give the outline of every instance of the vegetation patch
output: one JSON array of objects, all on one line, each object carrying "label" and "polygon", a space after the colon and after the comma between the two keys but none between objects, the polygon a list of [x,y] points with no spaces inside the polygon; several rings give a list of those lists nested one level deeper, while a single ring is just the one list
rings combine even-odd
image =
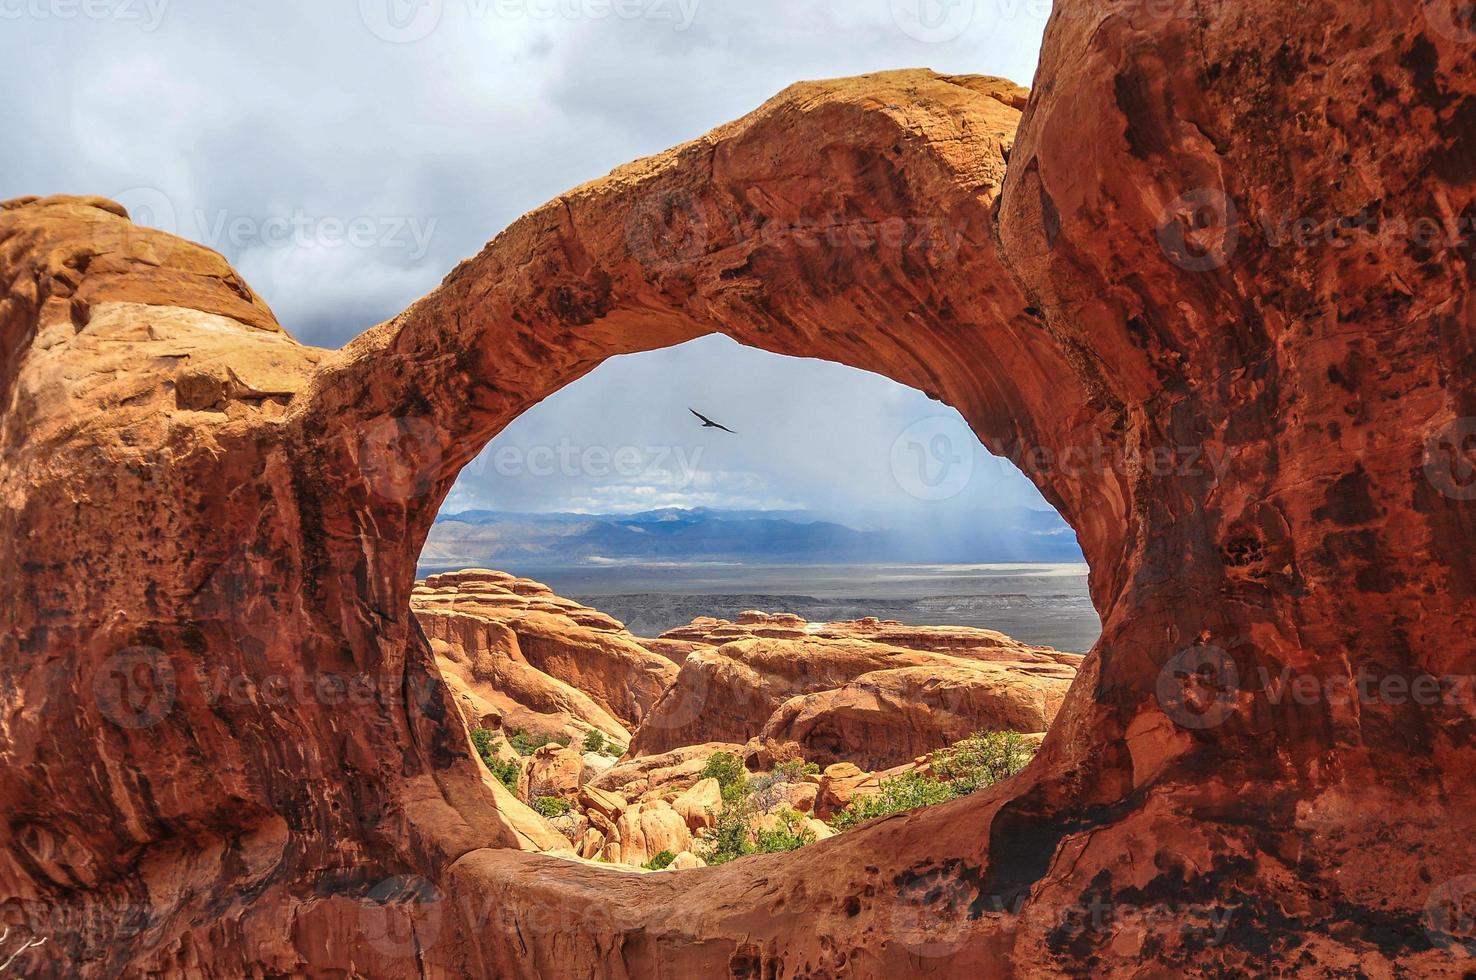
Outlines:
[{"label": "vegetation patch", "polygon": [[533,803],[533,808],[544,817],[550,819],[566,815],[572,810],[572,803],[566,798],[555,796],[538,796]]},{"label": "vegetation patch", "polygon": [[585,736],[582,743],[582,750],[586,753],[595,753],[618,758],[624,755],[627,748],[607,739],[600,730],[591,729]]},{"label": "vegetation patch", "polygon": [[567,748],[572,740],[566,735],[550,735],[542,733],[533,733],[520,728],[507,732],[507,738],[514,750],[523,756],[530,755],[539,748],[551,744],[556,744]]},{"label": "vegetation patch", "polygon": [[878,793],[856,799],[830,822],[838,830],[847,830],[869,820],[964,797],[1014,775],[1024,769],[1034,755],[1034,747],[1017,732],[981,732],[932,753],[930,760],[931,776],[914,772],[881,781]]},{"label": "vegetation patch", "polygon": [[494,751],[494,733],[485,729],[477,729],[471,732],[471,740],[476,751],[493,775],[511,791],[516,792],[520,770],[519,764],[515,760],[499,761]]},{"label": "vegetation patch", "polygon": [[641,867],[646,869],[655,871],[665,869],[675,861],[676,855],[672,852],[668,850],[661,852],[653,857]]}]

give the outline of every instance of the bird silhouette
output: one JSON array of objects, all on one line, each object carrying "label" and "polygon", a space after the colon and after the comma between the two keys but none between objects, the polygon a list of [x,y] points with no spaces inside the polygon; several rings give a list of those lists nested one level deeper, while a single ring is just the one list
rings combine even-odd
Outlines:
[{"label": "bird silhouette", "polygon": [[731,434],[736,434],[734,431],[710,419],[693,409],[689,408],[689,411],[703,422],[703,428],[716,428]]}]

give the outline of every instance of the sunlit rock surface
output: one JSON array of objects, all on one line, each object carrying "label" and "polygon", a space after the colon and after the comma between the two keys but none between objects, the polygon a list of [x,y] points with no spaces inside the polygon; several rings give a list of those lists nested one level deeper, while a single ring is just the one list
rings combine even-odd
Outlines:
[{"label": "sunlit rock surface", "polygon": [[[332,353],[297,345],[218,255],[129,223],[114,205],[88,198],[9,202],[0,211],[0,754],[0,880],[11,951],[30,975],[928,976],[1181,973],[1460,976],[1475,852],[1471,702],[1476,593],[1469,438],[1476,397],[1468,223],[1476,208],[1471,30],[1457,4],[1209,1],[1186,13],[1106,0],[1057,5],[1032,94],[993,79],[904,72],[798,86],[713,134],[575,189],[516,222],[406,313]],[[989,790],[779,855],[678,872],[636,875],[534,853],[507,791],[488,778],[411,608],[417,552],[460,468],[517,414],[609,357],[716,332],[780,353],[831,358],[925,390],[958,409],[991,449],[1025,449],[1026,472],[1078,533],[1103,627],[1030,770]],[[1333,235],[1282,235],[1304,217]]]}]

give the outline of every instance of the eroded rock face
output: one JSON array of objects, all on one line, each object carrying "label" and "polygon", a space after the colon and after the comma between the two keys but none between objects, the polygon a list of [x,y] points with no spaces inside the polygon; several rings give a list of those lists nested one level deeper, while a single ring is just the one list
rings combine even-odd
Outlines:
[{"label": "eroded rock face", "polygon": [[1008,663],[929,653],[860,640],[822,639],[799,632],[800,639],[744,639],[690,654],[630,745],[630,755],[640,757],[698,743],[760,739],[755,749],[764,758],[800,758],[824,762],[863,760],[869,768],[887,768],[980,731],[1045,731],[1061,704],[1076,670],[1023,646],[1038,662]]},{"label": "eroded rock face", "polygon": [[412,608],[448,681],[474,710],[485,704],[502,711],[505,725],[579,740],[592,728],[622,745],[678,672],[668,659],[647,650],[614,618],[557,594],[541,583],[490,570],[467,570],[431,576],[412,593]]},{"label": "eroded rock face", "polygon": [[798,757],[824,765],[847,760],[869,769],[887,769],[980,732],[1045,733],[1061,704],[1075,674],[1070,668],[960,662],[930,664],[867,672],[840,687],[790,698],[771,713],[757,737],[762,759]]},{"label": "eroded rock face", "polygon": [[[1464,422],[1476,413],[1468,236],[1421,239],[1387,229],[1476,215],[1470,26],[1449,2],[1207,2],[1193,8],[1086,0],[1057,7],[1032,98],[998,80],[906,72],[794,87],[738,124],[574,190],[517,222],[412,309],[336,353],[297,346],[218,255],[132,225],[105,201],[12,201],[0,213],[0,579],[12,600],[0,605],[0,883],[12,944],[47,937],[21,961],[33,975],[472,974],[501,976],[850,974],[861,976],[1180,972],[1460,973],[1459,910],[1475,855],[1470,698],[1289,698],[1265,680],[1292,671],[1324,690],[1369,672],[1406,681],[1470,676],[1476,592]],[[677,343],[714,330],[777,352],[822,357],[887,374],[956,406],[989,446],[1015,456],[1080,536],[1104,629],[1030,770],[991,790],[781,855],[678,873],[628,875],[527,853],[504,791],[490,786],[410,607],[416,553],[459,468],[518,413],[611,355]],[[1330,225],[1350,246],[1277,239],[1282,220],[1305,217]],[[832,226],[901,232],[869,240],[812,233]],[[1070,912],[1088,902],[1113,914],[1084,924]]]}]

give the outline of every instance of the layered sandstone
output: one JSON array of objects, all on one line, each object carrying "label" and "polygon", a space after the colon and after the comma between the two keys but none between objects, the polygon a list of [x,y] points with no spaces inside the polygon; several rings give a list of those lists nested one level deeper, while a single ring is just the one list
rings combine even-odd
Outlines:
[{"label": "layered sandstone", "polygon": [[[1475,845],[1469,698],[1317,697],[1366,674],[1405,682],[1470,676],[1476,593],[1467,439],[1476,399],[1468,219],[1476,213],[1471,26],[1457,3],[1240,0],[1161,5],[1084,0],[1056,7],[1032,96],[999,80],[905,72],[797,86],[733,125],[572,191],[515,223],[422,302],[338,352],[298,346],[239,276],[211,252],[135,225],[99,199],[22,200],[0,206],[0,579],[10,600],[0,605],[0,877],[11,952],[30,975],[844,975],[1137,974],[1460,975]],[[512,795],[488,780],[411,610],[416,554],[459,469],[520,412],[610,357],[716,332],[780,353],[824,357],[888,375],[955,406],[990,448],[1011,452],[1080,536],[1103,629],[1030,770],[987,792],[868,826],[795,852],[691,871],[636,876],[528,852]],[[1307,677],[1315,696],[1291,698],[1265,679]],[[1284,236],[1303,217],[1330,235]],[[1401,233],[1423,217],[1447,234]]]},{"label": "layered sandstone", "polygon": [[501,726],[579,740],[592,729],[622,746],[629,743],[632,731],[678,672],[668,660],[647,650],[617,621],[596,610],[556,595],[543,584],[486,569],[432,575],[412,593],[412,608],[445,677],[474,726],[490,715],[497,717]]},{"label": "layered sandstone", "polygon": [[[855,761],[870,768],[888,768],[981,731],[1044,732],[1059,709],[1076,670],[1042,656],[1031,662],[1017,663],[925,652],[858,639],[826,639],[799,631],[799,639],[743,639],[691,653],[630,744],[630,754],[637,758],[699,743],[757,741],[752,750],[763,760],[798,758],[821,762]],[[728,631],[714,628],[705,635],[719,637]]]}]

